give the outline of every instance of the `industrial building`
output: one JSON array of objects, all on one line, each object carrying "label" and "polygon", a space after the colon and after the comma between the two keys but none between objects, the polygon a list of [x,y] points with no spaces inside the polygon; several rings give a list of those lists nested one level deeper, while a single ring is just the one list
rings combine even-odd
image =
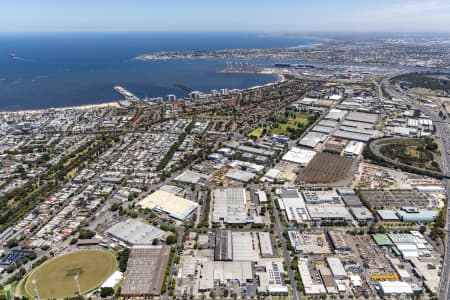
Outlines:
[{"label": "industrial building", "polygon": [[247,198],[247,194],[245,189],[241,188],[229,188],[225,189],[217,189],[212,192],[213,211],[212,212],[212,222],[217,223],[221,221],[225,223],[249,223],[251,220],[246,211]]},{"label": "industrial building", "polygon": [[377,283],[376,287],[382,295],[387,296],[401,296],[412,295],[413,291],[409,283],[401,281],[381,281]]},{"label": "industrial building", "polygon": [[214,260],[217,261],[232,261],[233,257],[233,255],[231,231],[227,230],[222,230],[224,231],[218,231],[217,230],[215,239],[214,256]]},{"label": "industrial building", "polygon": [[340,280],[345,279],[347,276],[347,274],[341,261],[338,257],[327,257],[326,259],[328,267],[330,268],[332,274],[335,279]]},{"label": "industrial building", "polygon": [[256,262],[258,261],[258,257],[254,247],[252,236],[250,232],[232,232],[232,241],[233,257],[233,261],[239,261]]},{"label": "industrial building", "polygon": [[346,241],[343,233],[339,231],[329,231],[328,234],[329,237],[332,245],[333,245],[334,249],[340,251],[347,251],[351,250],[351,248]]},{"label": "industrial building", "polygon": [[276,152],[269,150],[258,148],[247,146],[242,145],[238,142],[230,141],[224,143],[224,146],[233,149],[243,152],[247,152],[250,153],[257,155],[261,155],[265,156],[272,157],[276,155]]},{"label": "industrial building", "polygon": [[334,128],[326,126],[316,125],[311,129],[311,133],[323,135],[325,136],[325,139],[334,129]]},{"label": "industrial building", "polygon": [[273,261],[265,263],[265,276],[259,276],[260,286],[257,292],[276,296],[288,295],[288,288],[283,281],[282,277],[283,269],[283,264]]},{"label": "industrial building", "polygon": [[233,169],[230,169],[225,175],[226,178],[232,180],[237,181],[242,183],[246,183],[250,181],[256,177],[256,174],[251,172]]},{"label": "industrial building", "polygon": [[302,194],[304,199],[307,204],[312,204],[331,203],[336,203],[340,201],[340,197],[337,193],[336,190],[325,190],[321,191],[303,191]]},{"label": "industrial building", "polygon": [[343,201],[347,207],[359,207],[363,206],[363,204],[361,200],[360,200],[358,196],[354,195],[344,195],[340,194],[342,198]]},{"label": "industrial building", "polygon": [[348,127],[362,129],[360,130],[366,129],[364,130],[372,131],[373,129],[373,124],[370,123],[370,124],[362,122],[356,121],[351,121],[347,119],[346,120],[342,122],[342,126]]},{"label": "industrial building", "polygon": [[288,231],[289,240],[293,248],[295,253],[299,254],[303,252],[303,248],[301,245],[300,238],[300,234],[296,231]]},{"label": "industrial building", "polygon": [[359,222],[372,222],[376,219],[375,218],[370,210],[364,206],[360,206],[362,207],[352,207],[349,209],[355,220]]},{"label": "industrial building", "polygon": [[[299,141],[299,145],[302,146],[312,148],[314,148],[319,144],[324,142],[328,136],[329,135],[319,132],[309,132],[308,134]],[[330,127],[325,127],[328,128]]]},{"label": "industrial building", "polygon": [[[253,245],[253,240],[250,232],[232,232],[228,230],[224,230],[222,231],[218,231],[216,235],[216,240],[214,251],[214,261],[243,261],[256,262],[258,257],[255,249]],[[268,251],[266,248],[265,250],[267,253]],[[268,246],[266,244],[264,247]]]},{"label": "industrial building", "polygon": [[324,285],[319,281],[315,280],[312,276],[309,269],[309,263],[307,258],[300,258],[298,262],[298,270],[304,287],[304,291],[306,295],[313,295],[326,294],[326,290]]},{"label": "industrial building", "polygon": [[286,153],[282,158],[282,160],[292,162],[297,164],[301,167],[305,167],[313,158],[316,154],[316,152],[311,150],[304,149],[295,147],[292,147],[291,150]]},{"label": "industrial building", "polygon": [[154,239],[164,241],[168,234],[167,233],[152,225],[144,223],[140,221],[134,219],[130,219],[123,222],[118,223],[114,225],[106,231],[113,238],[132,246],[133,245],[151,245]]},{"label": "industrial building", "polygon": [[320,126],[328,127],[333,128],[335,128],[338,124],[338,122],[336,121],[324,119],[322,120],[317,124]]},{"label": "industrial building", "polygon": [[266,180],[272,182],[277,179],[278,179],[281,173],[282,173],[281,170],[276,169],[272,168],[273,169],[270,169],[266,172],[261,180],[265,179]]},{"label": "industrial building", "polygon": [[183,221],[187,219],[198,207],[198,204],[194,202],[174,195],[168,192],[162,190],[158,190],[137,203],[137,205],[145,209],[149,209],[159,213],[166,214],[171,217],[178,220]]},{"label": "industrial building", "polygon": [[261,256],[262,257],[271,257],[274,255],[273,250],[272,239],[271,241],[270,233],[266,232],[259,232],[258,235],[259,241],[259,245]]},{"label": "industrial building", "polygon": [[343,154],[344,155],[348,157],[358,157],[363,151],[365,144],[361,142],[355,141],[350,141],[344,149]]},{"label": "industrial building", "polygon": [[426,223],[435,221],[438,215],[438,212],[433,210],[425,210],[427,209],[420,210],[414,207],[403,207],[395,213],[397,214],[397,215],[401,221],[406,222],[421,222]]},{"label": "industrial building", "polygon": [[184,182],[182,183],[200,184],[204,184],[208,182],[210,180],[211,176],[201,173],[189,170],[186,170],[181,174],[174,179],[175,181]]},{"label": "industrial building", "polygon": [[306,206],[305,202],[303,198],[299,192],[295,189],[282,189],[281,192],[281,199],[288,221],[291,222],[302,223],[310,220],[310,218]]},{"label": "industrial building", "polygon": [[354,220],[348,210],[344,207],[340,206],[316,205],[307,205],[307,209],[312,221],[315,222],[350,222]]},{"label": "industrial building", "polygon": [[226,283],[230,281],[238,282],[242,285],[249,282],[253,281],[253,273],[252,266],[250,262],[235,262],[237,261],[230,262],[214,261],[214,280],[222,283]]},{"label": "industrial building", "polygon": [[230,282],[237,282],[241,285],[252,282],[253,278],[253,270],[251,262],[220,261],[219,261],[206,261],[202,266],[200,270],[200,274],[199,291],[203,292],[211,290],[214,288],[214,283],[216,282],[220,284],[226,284]]},{"label": "industrial building", "polygon": [[445,191],[445,187],[442,185],[417,185],[415,188],[417,192],[424,193],[434,193],[441,192]]},{"label": "industrial building", "polygon": [[256,192],[258,196],[259,203],[264,204],[266,204],[268,201],[266,192],[262,190],[259,190]]},{"label": "industrial building", "polygon": [[336,283],[331,272],[329,268],[328,268],[324,265],[317,265],[317,268],[319,272],[321,278],[327,292],[327,294],[338,294],[338,291]]},{"label": "industrial building", "polygon": [[361,122],[374,125],[378,119],[378,115],[376,114],[365,113],[352,111],[347,115],[346,120],[348,120],[357,122]]},{"label": "industrial building", "polygon": [[326,120],[330,120],[339,122],[339,121],[343,120],[347,113],[347,111],[336,109],[331,109],[328,114],[323,118]]},{"label": "industrial building", "polygon": [[351,132],[342,130],[338,129],[340,130],[336,130],[333,134],[334,137],[339,138],[350,140],[358,141],[362,142],[367,143],[371,137],[371,136],[367,134]]},{"label": "industrial building", "polygon": [[378,214],[383,221],[398,221],[414,223],[416,222],[427,223],[435,221],[438,215],[437,211],[425,209],[418,209],[414,207],[403,207],[398,210],[377,210]]}]

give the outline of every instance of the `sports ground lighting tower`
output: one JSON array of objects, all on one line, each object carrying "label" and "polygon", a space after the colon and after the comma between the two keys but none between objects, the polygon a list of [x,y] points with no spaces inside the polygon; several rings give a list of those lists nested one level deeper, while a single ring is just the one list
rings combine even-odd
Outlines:
[{"label": "sports ground lighting tower", "polygon": [[78,274],[74,276],[74,279],[77,285],[78,294],[81,299],[82,294],[81,296],[81,291],[79,283],[79,274]]},{"label": "sports ground lighting tower", "polygon": [[35,299],[40,300],[40,298],[37,287],[36,282],[37,284],[37,282],[34,278],[32,281],[33,287],[34,285]]}]

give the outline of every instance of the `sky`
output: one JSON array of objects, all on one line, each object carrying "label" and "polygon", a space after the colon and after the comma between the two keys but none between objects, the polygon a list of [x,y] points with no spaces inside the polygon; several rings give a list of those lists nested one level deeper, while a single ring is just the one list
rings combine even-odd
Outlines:
[{"label": "sky", "polygon": [[88,0],[0,0],[0,32],[86,32],[143,31],[203,31],[246,32],[250,31],[267,32],[337,32],[341,31],[376,32],[450,32],[450,0],[297,0]]}]

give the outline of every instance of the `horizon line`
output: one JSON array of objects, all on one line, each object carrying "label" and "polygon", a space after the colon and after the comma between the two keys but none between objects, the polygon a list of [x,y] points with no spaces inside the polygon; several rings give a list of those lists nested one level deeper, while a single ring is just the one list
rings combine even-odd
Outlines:
[{"label": "horizon line", "polygon": [[285,30],[287,31],[277,30],[272,31],[266,30],[246,30],[242,31],[232,30],[208,30],[170,29],[168,30],[95,30],[91,30],[47,31],[0,31],[0,34],[65,34],[94,33],[92,34],[99,33],[226,33],[243,34],[247,33],[270,34],[450,34],[450,31],[386,31],[364,30],[307,30],[297,31]]}]

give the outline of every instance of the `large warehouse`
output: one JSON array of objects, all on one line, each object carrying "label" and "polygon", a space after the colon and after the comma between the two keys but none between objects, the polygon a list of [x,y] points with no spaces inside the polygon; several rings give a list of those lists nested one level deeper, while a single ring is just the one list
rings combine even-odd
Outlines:
[{"label": "large warehouse", "polygon": [[144,223],[140,221],[134,219],[130,219],[123,222],[118,223],[114,225],[106,231],[110,236],[129,245],[151,245],[154,239],[165,240],[167,233],[152,225]]},{"label": "large warehouse", "polygon": [[178,220],[183,221],[188,217],[198,208],[198,204],[194,202],[177,196],[165,191],[161,190],[157,190],[152,194],[146,197],[136,204],[144,209],[150,209],[155,211],[159,213],[163,213],[173,218]]},{"label": "large warehouse", "polygon": [[309,215],[306,208],[305,202],[303,198],[296,189],[282,189],[281,194],[282,202],[289,222],[293,222],[302,223],[306,221],[310,220]]},{"label": "large warehouse", "polygon": [[295,147],[291,147],[293,148],[285,154],[282,158],[282,160],[283,160],[299,164],[301,167],[305,167],[313,158],[316,154],[316,152],[311,150],[304,149]]},{"label": "large warehouse", "polygon": [[222,219],[224,223],[248,223],[251,221],[246,212],[247,197],[246,190],[242,188],[228,188],[226,189],[217,189],[213,191],[212,196],[213,205],[212,222],[219,223]]},{"label": "large warehouse", "polygon": [[227,230],[218,231],[216,235],[215,245],[214,256],[215,261],[244,261],[257,262],[257,253],[253,247],[253,240],[250,232],[234,232]]}]

